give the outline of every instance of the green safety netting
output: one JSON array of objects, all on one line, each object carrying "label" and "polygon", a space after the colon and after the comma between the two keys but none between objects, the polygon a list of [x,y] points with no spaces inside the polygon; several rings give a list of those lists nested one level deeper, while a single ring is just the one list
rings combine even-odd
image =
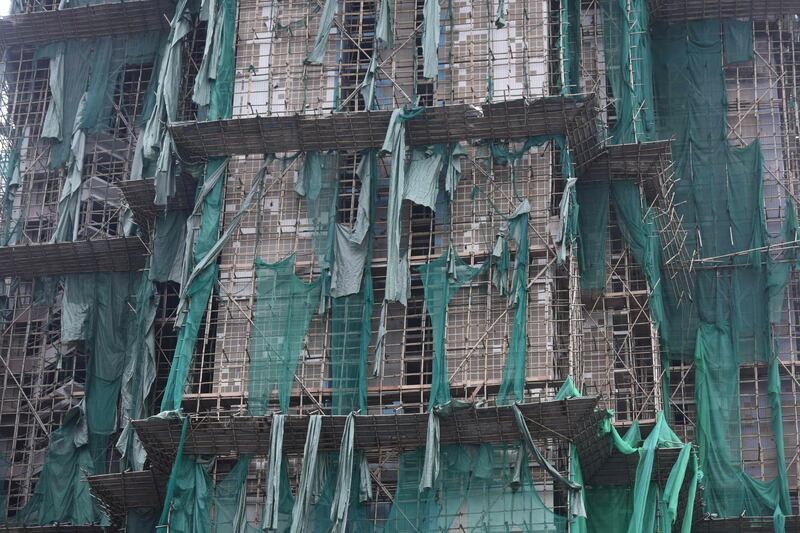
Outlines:
[{"label": "green safety netting", "polygon": [[[373,149],[360,154],[361,159],[356,173],[361,183],[356,220],[352,228],[340,224],[336,226],[338,244],[340,233],[344,235],[348,246],[335,248],[331,292],[332,297],[331,310],[331,347],[330,354],[331,364],[332,414],[346,414],[357,410],[366,411],[367,393],[366,383],[367,361],[372,329],[372,316],[374,301],[374,292],[372,278],[373,228],[374,210],[377,199],[377,155]],[[335,293],[337,275],[340,270],[353,271],[351,276],[357,279],[359,283],[351,283],[349,294],[337,297]],[[364,258],[360,261],[353,261],[352,257],[342,257],[341,250],[353,248],[358,249]],[[346,268],[347,263],[356,263],[354,268]]]},{"label": "green safety netting", "polygon": [[[516,244],[515,263],[510,288],[506,289],[515,308],[514,315],[514,322],[505,365],[496,402],[501,405],[512,402],[511,394],[514,401],[524,401],[524,388],[526,375],[527,341],[527,302],[528,298],[527,285],[529,258],[529,250],[528,233],[530,206],[527,199],[522,201],[510,216],[504,232],[505,236],[500,245],[501,251],[499,255],[502,259],[496,270],[505,274],[509,254],[508,245],[509,239]],[[493,258],[497,256],[493,253]]]},{"label": "green safety netting", "polygon": [[375,34],[375,38],[380,47],[392,49],[393,43],[393,33],[391,9],[391,5],[390,0],[380,0],[380,4],[378,16],[378,20],[376,24]]},{"label": "green safety netting", "polygon": [[120,402],[122,414],[122,430],[116,444],[117,449],[121,455],[122,467],[143,470],[146,454],[138,436],[129,421],[144,418],[150,414],[150,406],[148,400],[156,375],[155,318],[157,313],[159,298],[158,290],[144,273],[138,283],[135,302],[131,303],[133,310],[133,316],[128,312],[131,327],[127,344],[127,359],[121,377]]},{"label": "green safety netting", "polygon": [[[564,176],[565,187],[559,207],[559,223],[558,234],[555,238],[557,258],[562,261],[566,258],[567,248],[576,239],[579,219],[574,172],[571,153],[564,136],[538,136],[529,138],[516,150],[506,144],[492,143],[489,148],[495,164],[510,165],[514,196],[520,203],[508,217],[500,213],[505,220],[498,233],[498,237],[492,252],[492,260],[495,264],[492,281],[502,295],[509,295],[510,304],[514,307],[514,322],[497,401],[501,404],[524,400],[524,389],[526,374],[527,344],[527,282],[529,255],[528,230],[530,205],[526,199],[522,199],[517,190],[516,163],[532,148],[551,141],[558,149]],[[509,285],[507,273],[509,266],[509,239],[515,243],[516,255],[512,278]],[[437,379],[435,371],[433,380]]]},{"label": "green safety netting", "polygon": [[440,39],[441,25],[441,8],[438,0],[425,0],[423,6],[423,25],[422,40],[423,62],[423,76],[428,79],[432,80],[437,78],[439,69],[438,48]]},{"label": "green safety netting", "polygon": [[74,524],[94,523],[105,519],[95,507],[90,495],[86,475],[106,473],[110,438],[121,424],[123,430],[117,445],[122,455],[123,465],[140,469],[144,462],[144,451],[129,426],[129,420],[145,415],[147,397],[155,375],[155,361],[152,329],[157,297],[145,273],[93,273],[70,275],[65,278],[61,312],[62,343],[81,342],[87,355],[85,396],[80,405],[67,413],[60,428],[52,434],[42,472],[32,497],[15,521],[26,525],[70,522]]},{"label": "green safety netting", "polygon": [[444,445],[439,452],[440,470],[433,487],[420,492],[420,483],[425,473],[425,448],[403,453],[400,457],[397,487],[387,519],[383,527],[383,533],[417,532],[431,533],[451,530],[462,531],[521,531],[527,533],[566,532],[566,519],[553,513],[539,497],[530,474],[526,455],[518,456],[517,446],[491,446]]},{"label": "green safety netting", "polygon": [[[689,253],[698,252],[701,257],[724,256],[713,264],[721,268],[698,268],[694,274],[694,306],[675,307],[665,289],[667,340],[664,347],[671,358],[694,358],[697,410],[697,438],[701,451],[701,465],[706,475],[704,498],[707,510],[723,516],[789,514],[790,508],[783,444],[777,352],[771,333],[770,297],[786,280],[786,266],[777,266],[760,248],[768,243],[764,210],[762,154],[758,140],[745,147],[733,148],[727,142],[727,103],[720,21],[704,21],[672,26],[658,25],[653,29],[653,68],[656,93],[655,106],[660,138],[674,137],[672,148],[676,171],[675,201],[688,234]],[[742,470],[739,407],[739,365],[743,363],[764,363],[769,366],[768,391],[771,424],[776,443],[777,478],[766,483],[752,478]],[[751,24],[726,24],[725,43],[748,41],[735,33],[751,32]],[[794,206],[788,205],[787,222],[794,220]]]},{"label": "green safety netting", "polygon": [[423,283],[426,308],[431,320],[434,350],[431,388],[428,403],[429,409],[439,404],[447,403],[450,399],[449,375],[445,351],[445,345],[447,314],[447,306],[450,300],[462,286],[487,270],[490,264],[489,260],[478,266],[471,266],[465,263],[450,246],[445,254],[430,262],[416,268]]},{"label": "green safety netting", "polygon": [[604,0],[602,4],[603,16],[603,38],[606,73],[610,89],[609,97],[614,99],[615,122],[608,130],[609,143],[616,144],[649,141],[655,139],[655,123],[653,105],[653,90],[652,67],[650,52],[649,18],[647,0]]},{"label": "green safety netting", "polygon": [[405,122],[414,118],[423,112],[423,108],[415,108],[411,110],[395,109],[392,114],[386,136],[379,155],[391,155],[390,180],[386,230],[387,238],[387,261],[385,295],[384,301],[399,301],[405,305],[407,298],[407,292],[410,288],[407,282],[408,274],[407,264],[403,262],[400,256],[400,219],[402,203],[407,189],[405,156],[406,152],[405,129]]},{"label": "green safety netting", "polygon": [[267,413],[270,397],[277,386],[281,412],[287,412],[296,369],[303,343],[311,318],[319,303],[321,290],[321,277],[310,283],[305,283],[295,275],[295,255],[271,265],[260,260],[256,262],[257,281],[256,285],[257,299],[253,320],[252,343],[248,380],[248,412],[254,416]]},{"label": "green safety netting", "polygon": [[[638,422],[634,422],[624,436],[620,436],[611,422],[612,411],[608,411],[600,426],[600,436],[607,435],[610,442],[612,452],[626,455],[639,454],[634,486],[593,486],[582,491],[581,504],[586,506],[584,515],[575,511],[575,498],[572,502],[571,531],[606,533],[639,533],[661,531],[672,531],[676,523],[682,533],[690,533],[693,518],[695,497],[698,485],[703,476],[691,443],[683,443],[670,428],[662,412],[657,413],[655,426],[646,439],[642,440]],[[667,448],[681,449],[663,488],[653,479],[653,470],[658,450]],[[570,446],[570,479],[582,486],[582,474],[577,450],[574,444]],[[582,396],[571,379],[567,378],[554,399],[561,400]],[[685,485],[687,491],[683,517],[678,516],[678,504]]]},{"label": "green safety netting", "polygon": [[[201,8],[195,0],[178,0],[167,37],[159,41],[160,57],[155,80],[154,103],[147,113],[147,120],[143,131],[137,141],[131,172],[131,179],[154,176],[156,193],[154,201],[158,205],[166,205],[168,198],[175,193],[174,145],[167,126],[177,120],[182,70],[183,41],[192,29],[192,19]],[[224,11],[229,20],[219,21],[219,26],[228,26],[225,44],[214,39],[222,36],[222,30],[218,28],[218,34],[207,40],[217,60],[217,80],[210,80],[207,76],[199,77],[196,82],[203,90],[213,93],[217,86],[223,87],[225,83],[215,83],[231,75],[227,70],[232,69],[225,59],[232,61],[233,50],[225,51],[226,46],[233,46],[233,21],[236,13],[230,13],[230,9],[235,9],[235,5],[229,5]],[[207,3],[211,0],[204,0],[203,4],[204,14],[209,15]],[[226,118],[225,113],[214,118]],[[213,113],[209,110],[209,119]]]},{"label": "green safety netting", "polygon": [[96,523],[101,520],[101,515],[95,505],[85,478],[85,472],[93,472],[95,463],[90,450],[89,438],[83,404],[69,410],[64,417],[61,426],[51,434],[44,464],[32,496],[23,509],[9,521],[23,525],[44,525],[56,522],[61,523],[86,524]]},{"label": "green safety netting", "polygon": [[[697,440],[700,447],[700,464],[705,474],[705,510],[722,516],[775,515],[775,530],[782,530],[783,515],[790,511],[783,444],[777,352],[770,325],[779,319],[789,273],[795,268],[796,254],[787,246],[778,257],[761,250],[769,242],[763,208],[763,163],[759,141],[738,149],[727,144],[727,100],[723,60],[732,63],[752,60],[752,25],[749,21],[713,20],[671,25],[655,24],[649,33],[640,31],[647,26],[647,3],[634,1],[629,16],[625,4],[612,1],[604,4],[606,63],[618,121],[609,132],[613,143],[671,138],[676,177],[675,205],[687,233],[687,253],[715,259],[712,268],[700,266],[691,273],[694,301],[678,305],[674,287],[660,274],[663,267],[656,224],[633,181],[612,183],[610,191],[618,223],[627,246],[643,270],[650,287],[651,317],[660,332],[664,367],[671,359],[694,360],[697,408]],[[768,364],[769,415],[776,445],[777,478],[767,482],[755,480],[742,471],[739,384],[739,366],[744,363]],[[581,282],[591,290],[602,290],[605,276],[605,227],[599,221],[607,218],[603,207],[581,205]],[[788,198],[783,232],[772,241],[788,243],[796,241],[797,225],[794,205]],[[602,185],[579,184],[579,197],[604,194]],[[668,372],[662,385],[669,392]]]},{"label": "green safety netting", "polygon": [[35,60],[49,59],[49,80],[50,98],[43,123],[41,137],[51,140],[49,166],[56,169],[67,162],[67,176],[59,198],[57,223],[52,238],[53,242],[73,240],[76,234],[86,139],[87,133],[99,133],[109,128],[112,117],[114,92],[122,86],[124,66],[155,62],[159,33],[142,33],[123,37],[107,37],[51,43],[38,48],[34,56]]},{"label": "green safety netting", "polygon": [[207,461],[194,457],[185,457],[181,462],[175,477],[173,504],[170,513],[169,525],[170,530],[195,533],[213,533],[217,532],[254,533],[261,530],[247,523],[246,508],[246,482],[251,456],[243,455],[223,478],[215,483],[209,473],[215,464],[213,460]]},{"label": "green safety netting", "polygon": [[132,326],[130,310],[138,287],[137,280],[141,275],[125,273],[97,273],[66,276],[62,301],[61,343],[82,341],[88,355],[85,391],[85,405],[88,442],[95,465],[92,472],[104,474],[106,466],[106,450],[109,439],[116,429],[118,418],[116,407],[122,384],[122,376],[127,364],[128,350],[139,340]]},{"label": "green safety netting", "polygon": [[318,65],[322,64],[328,45],[328,41],[338,7],[338,0],[326,0],[321,14],[318,31],[312,48],[305,60],[305,64]]},{"label": "green safety netting", "polygon": [[578,223],[579,227],[578,236],[578,245],[576,254],[579,266],[580,280],[581,295],[595,296],[604,291],[606,287],[606,237],[609,213],[609,183],[601,181],[595,182],[585,182],[578,180],[576,187],[576,197],[579,207]]},{"label": "green safety netting", "polygon": [[185,252],[185,244],[186,226],[190,213],[186,211],[176,210],[169,210],[163,213],[157,213],[155,220],[155,228],[152,239],[152,252],[150,260],[150,280],[158,282],[170,282],[180,283],[182,276],[182,268]]},{"label": "green safety netting", "polygon": [[[178,321],[180,327],[171,367],[161,406],[161,411],[171,411],[179,408],[182,399],[200,325],[212,292],[217,273],[217,263],[206,259],[218,242],[224,175],[227,163],[226,158],[210,158],[204,172],[191,219],[193,223],[187,230],[181,290],[182,302],[181,311]],[[223,6],[216,11],[224,20],[216,22],[225,28],[220,30],[221,41],[213,50],[217,56],[216,79],[210,80],[211,92],[207,117],[211,120],[231,117],[232,108],[232,88],[234,76],[234,51],[236,0],[222,0]],[[181,33],[176,27],[184,24],[175,20],[189,15],[185,9],[178,9],[172,25],[175,35],[171,34],[172,41]],[[169,41],[165,46],[170,49],[165,54],[171,54],[176,45]],[[195,268],[202,263],[202,269]]]},{"label": "green safety netting", "polygon": [[16,195],[22,183],[22,178],[20,168],[20,153],[22,145],[20,141],[12,141],[13,145],[10,152],[0,152],[0,178],[3,191],[2,224],[0,231],[0,246],[9,246],[17,243],[23,227],[19,219],[14,220],[14,206]]},{"label": "green safety netting", "polygon": [[580,24],[581,8],[581,0],[561,0],[559,8],[559,33],[558,37],[561,56],[560,66],[561,72],[559,77],[560,91],[562,95],[576,94],[580,93],[580,72],[581,38]]}]

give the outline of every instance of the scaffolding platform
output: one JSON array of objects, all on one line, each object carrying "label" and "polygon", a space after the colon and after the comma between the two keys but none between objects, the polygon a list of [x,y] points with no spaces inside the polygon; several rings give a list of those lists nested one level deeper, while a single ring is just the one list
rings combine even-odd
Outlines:
[{"label": "scaffolding platform", "polygon": [[176,178],[176,190],[174,195],[168,199],[167,206],[159,206],[154,204],[155,190],[155,184],[154,179],[150,178],[138,180],[130,180],[119,182],[115,184],[121,191],[128,205],[133,212],[136,222],[141,226],[150,226],[155,219],[158,213],[162,213],[167,210],[172,211],[189,210],[193,209],[197,183],[193,178],[186,174],[178,174]]},{"label": "scaffolding platform", "polygon": [[641,183],[649,200],[653,201],[660,194],[665,178],[671,174],[673,165],[671,153],[671,141],[667,140],[628,144],[606,145],[597,157],[584,166],[580,177],[581,181],[609,181],[633,179]]},{"label": "scaffolding platform", "polygon": [[[214,455],[265,454],[270,444],[271,416],[241,416],[215,417],[192,415],[190,420],[183,452],[193,455]],[[473,445],[519,441],[520,435],[511,405],[458,409],[440,421],[441,444],[458,444]],[[566,400],[519,404],[532,436],[569,440],[589,427],[596,433],[597,424],[606,414],[596,411],[597,397],[587,397]],[[428,420],[428,413],[355,415],[355,449],[367,451],[383,449],[410,450],[425,446]],[[182,422],[177,418],[151,418],[132,422],[153,464],[159,468],[170,467],[180,439]],[[287,415],[284,427],[284,449],[287,454],[302,454],[310,415]],[[321,452],[338,450],[347,416],[325,416],[323,420],[319,448]]]},{"label": "scaffolding platform", "polygon": [[127,272],[139,270],[145,266],[146,256],[149,252],[143,241],[138,237],[112,238],[83,241],[22,245],[0,247],[0,277],[18,277],[28,279],[42,276],[96,272]]},{"label": "scaffolding platform", "polygon": [[[696,533],[734,533],[755,532],[772,533],[775,531],[772,516],[761,516],[757,517],[713,518],[707,518],[696,521],[692,524],[692,531]],[[785,516],[785,531],[800,531],[800,515]]]},{"label": "scaffolding platform", "polygon": [[792,15],[800,13],[800,0],[649,0],[651,20],[665,20],[671,22],[676,22],[707,19],[739,18],[746,19],[750,18],[760,20],[782,15]]},{"label": "scaffolding platform", "polygon": [[109,533],[109,531],[114,531],[114,528],[102,527],[98,525],[60,525],[32,526],[22,526],[0,525],[0,533],[52,533],[56,532],[61,533]]},{"label": "scaffolding platform", "polygon": [[171,0],[134,0],[128,1],[11,15],[0,19],[0,48],[23,44],[40,44],[62,40],[93,38],[100,36],[117,35],[151,31],[167,31],[176,5]]},{"label": "scaffolding platform", "polygon": [[[299,151],[352,150],[381,147],[390,121],[392,110],[349,112],[320,116],[245,117],[218,121],[177,123],[170,127],[179,154],[185,158],[203,158],[236,155],[282,153]],[[508,140],[540,135],[566,135],[573,150],[576,167],[580,167],[598,155],[600,147],[596,129],[596,103],[593,94],[575,97],[548,97],[535,100],[519,99],[478,106],[465,104],[426,108],[417,118],[407,121],[406,132],[409,145],[433,145],[467,140],[502,139]]]},{"label": "scaffolding platform", "polygon": [[164,498],[166,493],[167,477],[158,475],[154,470],[144,470],[146,471],[127,472],[88,476],[88,480],[92,494],[99,501],[100,505],[115,525],[124,525],[128,510],[135,508],[155,508],[159,509],[163,506]]},{"label": "scaffolding platform", "polygon": [[[614,451],[608,457],[590,477],[583,478],[589,486],[633,486],[636,476],[636,472],[640,455],[636,453],[627,455]],[[662,486],[666,483],[671,470],[677,459],[681,448],[661,448],[656,450],[652,476],[652,480],[657,482]]]}]

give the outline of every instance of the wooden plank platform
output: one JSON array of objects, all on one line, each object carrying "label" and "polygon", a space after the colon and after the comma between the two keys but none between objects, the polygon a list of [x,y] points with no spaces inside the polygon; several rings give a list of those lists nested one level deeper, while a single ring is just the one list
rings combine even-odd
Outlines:
[{"label": "wooden plank platform", "polygon": [[[243,117],[218,121],[177,123],[170,127],[179,154],[185,158],[203,158],[232,155],[263,154],[321,150],[355,150],[381,147],[388,127],[392,110],[349,112],[315,116],[304,115],[267,117]],[[407,140],[410,145],[426,145],[492,139],[522,139],[537,135],[567,135],[575,156],[576,167],[598,155],[600,145],[596,130],[596,104],[593,94],[571,97],[548,97],[535,100],[517,99],[479,106],[465,104],[426,108],[422,114],[407,123]]]},{"label": "wooden plank platform", "polygon": [[91,272],[128,272],[138,270],[144,267],[148,249],[139,237],[119,237],[115,238],[71,242],[22,245],[0,247],[0,277],[9,277],[32,278],[41,276]]},{"label": "wooden plank platform", "polygon": [[128,180],[119,182],[115,184],[121,191],[133,213],[136,221],[140,226],[149,226],[155,218],[157,214],[165,211],[190,210],[194,207],[194,201],[197,185],[195,180],[186,174],[176,175],[176,194],[170,198],[166,206],[154,205],[155,189],[154,179]]},{"label": "wooden plank platform", "polygon": [[120,35],[151,31],[167,31],[176,5],[171,0],[132,0],[55,10],[12,15],[0,19],[0,47],[6,47],[22,44],[40,44],[62,40],[89,38],[111,35]]},{"label": "wooden plank platform", "polygon": [[99,500],[101,506],[115,525],[124,526],[128,510],[134,508],[155,508],[160,509],[163,505],[168,477],[149,470],[134,472],[127,472],[88,476],[88,480],[92,494]]},{"label": "wooden plank platform", "polygon": [[649,0],[651,20],[662,20],[672,22],[679,22],[695,20],[734,18],[764,20],[774,16],[800,14],[800,0]]},{"label": "wooden plank platform", "polygon": [[631,144],[611,145],[604,147],[602,152],[593,160],[584,165],[580,178],[581,182],[625,180],[632,179],[642,184],[649,203],[655,201],[661,193],[664,185],[672,175],[673,165],[671,150],[671,141],[667,140]]},{"label": "wooden plank platform", "polygon": [[[207,455],[266,454],[270,443],[271,416],[234,416],[220,417],[192,415],[183,451],[188,454]],[[511,406],[495,406],[463,409],[441,419],[441,443],[474,445],[490,443],[517,442],[520,437]],[[604,415],[595,412],[597,397],[587,397],[567,400],[525,404],[520,405],[533,437],[547,437],[568,440],[590,425],[596,433],[597,423]],[[387,448],[398,450],[414,449],[425,445],[428,416],[425,412],[409,414],[356,415],[355,448],[366,451]],[[181,422],[177,417],[166,419],[152,417],[132,422],[153,463],[169,464],[177,449],[181,430]],[[288,415],[285,422],[284,437],[284,448],[287,454],[302,454],[309,420],[309,415]],[[320,451],[338,451],[346,416],[324,416],[319,446]]]}]

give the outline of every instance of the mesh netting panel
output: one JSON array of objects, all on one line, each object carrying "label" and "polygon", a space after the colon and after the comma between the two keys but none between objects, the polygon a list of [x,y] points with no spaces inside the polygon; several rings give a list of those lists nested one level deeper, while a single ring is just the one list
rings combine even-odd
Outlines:
[{"label": "mesh netting panel", "polygon": [[248,382],[248,408],[251,415],[266,414],[273,390],[277,387],[281,412],[287,412],[296,369],[305,335],[312,316],[320,301],[321,278],[307,285],[295,275],[295,256],[293,255],[277,263],[268,264],[259,260],[256,265],[257,277],[256,289],[258,296],[253,321],[252,348]]}]

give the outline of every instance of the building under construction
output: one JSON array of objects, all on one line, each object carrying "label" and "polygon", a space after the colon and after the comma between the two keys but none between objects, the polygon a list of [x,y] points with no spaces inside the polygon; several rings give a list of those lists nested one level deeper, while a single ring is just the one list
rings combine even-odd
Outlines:
[{"label": "building under construction", "polygon": [[800,531],[800,257],[797,210],[800,191],[800,0],[478,0],[12,0],[10,14],[0,19],[0,380],[0,531],[248,532],[667,532]]}]

